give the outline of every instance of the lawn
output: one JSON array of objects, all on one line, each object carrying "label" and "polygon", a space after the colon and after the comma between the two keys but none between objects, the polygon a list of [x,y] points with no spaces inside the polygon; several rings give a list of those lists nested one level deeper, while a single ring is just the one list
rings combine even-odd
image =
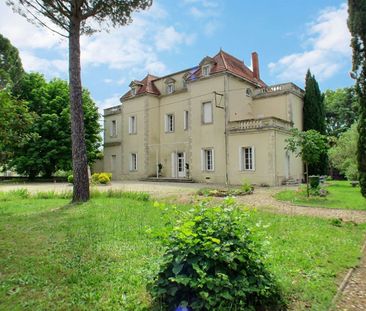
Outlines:
[{"label": "lawn", "polygon": [[[161,210],[155,207],[152,202],[142,200],[145,196],[139,196],[137,200],[132,197],[115,198],[100,195],[84,205],[74,206],[67,205],[69,200],[45,195],[35,198],[0,196],[0,310],[149,310],[150,298],[146,290],[146,284],[152,272],[156,270],[158,260],[162,253],[160,242],[149,235],[146,229],[150,227],[157,228],[162,227]],[[267,247],[270,257],[270,269],[275,274],[294,309],[327,310],[341,277],[348,268],[357,264],[366,225],[343,224],[339,228],[332,221],[305,217],[292,217],[257,212],[252,215],[251,220],[268,225],[266,229],[271,242]]]},{"label": "lawn", "polygon": [[326,187],[329,192],[329,195],[323,198],[321,197],[313,197],[307,198],[303,187],[299,190],[287,190],[277,193],[274,197],[278,200],[291,202],[292,204],[304,206],[319,207],[341,209],[366,210],[366,199],[362,197],[359,187],[352,187],[348,181],[330,181]]}]

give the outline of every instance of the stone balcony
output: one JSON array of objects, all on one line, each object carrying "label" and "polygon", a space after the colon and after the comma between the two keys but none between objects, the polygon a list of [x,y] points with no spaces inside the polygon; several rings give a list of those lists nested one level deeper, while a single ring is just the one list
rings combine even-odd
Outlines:
[{"label": "stone balcony", "polygon": [[116,114],[120,114],[121,112],[121,105],[116,106],[105,109],[104,110],[104,116],[107,116]]},{"label": "stone balcony", "polygon": [[228,127],[229,133],[243,132],[248,131],[264,129],[279,129],[288,131],[293,128],[293,123],[291,122],[274,117],[265,117],[267,118],[251,119],[235,121],[228,122]]},{"label": "stone balcony", "polygon": [[281,84],[278,84],[274,85],[264,88],[262,88],[255,90],[253,98],[260,98],[270,96],[275,96],[290,93],[292,93],[300,97],[304,97],[304,91],[293,83],[285,83]]}]

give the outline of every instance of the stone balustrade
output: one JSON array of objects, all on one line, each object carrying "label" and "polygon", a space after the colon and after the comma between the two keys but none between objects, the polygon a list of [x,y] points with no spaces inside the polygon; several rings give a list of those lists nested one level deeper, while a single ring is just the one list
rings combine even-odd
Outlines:
[{"label": "stone balustrade", "polygon": [[274,85],[264,88],[257,89],[254,93],[254,97],[260,97],[268,95],[276,95],[281,93],[290,92],[302,97],[304,95],[304,91],[293,83],[285,83],[281,84],[278,84]]},{"label": "stone balustrade", "polygon": [[276,129],[289,130],[293,128],[293,124],[291,122],[274,117],[265,117],[267,118],[253,119],[241,120],[237,121],[233,121],[229,122],[228,127],[229,132],[242,132],[250,130],[265,129]]}]

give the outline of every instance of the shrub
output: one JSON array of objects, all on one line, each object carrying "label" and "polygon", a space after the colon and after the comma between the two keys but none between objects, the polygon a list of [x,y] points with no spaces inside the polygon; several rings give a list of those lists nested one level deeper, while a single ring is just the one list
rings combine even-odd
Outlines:
[{"label": "shrub", "polygon": [[101,184],[108,184],[110,182],[110,178],[108,174],[106,173],[100,173],[98,177],[98,182]]},{"label": "shrub", "polygon": [[317,189],[319,187],[320,181],[320,177],[318,176],[309,176],[309,181],[311,189]]},{"label": "shrub", "polygon": [[68,183],[73,183],[74,180],[73,175],[69,175],[67,178]]},{"label": "shrub", "polygon": [[246,193],[252,193],[254,189],[253,187],[248,181],[244,180],[242,185],[241,186],[242,191]]},{"label": "shrub", "polygon": [[188,213],[172,230],[164,242],[166,249],[160,265],[160,270],[151,285],[149,289],[154,299],[158,302],[163,304],[163,309],[172,310],[180,306],[187,307],[193,310],[280,310],[284,305],[280,290],[273,277],[266,268],[260,243],[257,236],[253,233],[255,226],[245,219],[249,214],[232,205],[233,198],[227,198],[222,205],[210,208],[203,205]]},{"label": "shrub", "polygon": [[91,178],[91,182],[95,184],[99,183],[98,182],[99,177],[99,173],[95,173],[93,174],[92,174]]}]

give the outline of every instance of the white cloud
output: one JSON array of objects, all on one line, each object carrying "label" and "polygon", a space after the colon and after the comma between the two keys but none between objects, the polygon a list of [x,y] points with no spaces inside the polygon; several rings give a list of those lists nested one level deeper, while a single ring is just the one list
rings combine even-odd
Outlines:
[{"label": "white cloud", "polygon": [[155,37],[155,41],[156,47],[158,51],[167,50],[171,50],[182,44],[188,45],[192,44],[195,39],[195,35],[190,35],[183,33],[178,32],[173,26],[169,26],[159,31]]},{"label": "white cloud", "polygon": [[323,81],[331,77],[340,70],[351,56],[350,39],[350,34],[347,27],[347,5],[343,4],[337,8],[332,7],[321,11],[317,19],[312,23],[308,25],[308,30],[305,40],[308,49],[302,52],[291,54],[283,57],[277,61],[269,64],[270,71],[281,81],[303,81],[308,67],[315,74],[318,80]]}]

